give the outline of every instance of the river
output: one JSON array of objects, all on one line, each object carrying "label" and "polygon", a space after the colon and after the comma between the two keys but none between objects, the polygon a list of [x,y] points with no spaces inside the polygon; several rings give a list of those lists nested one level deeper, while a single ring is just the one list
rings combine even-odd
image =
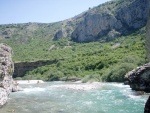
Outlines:
[{"label": "river", "polygon": [[[143,113],[144,105],[148,97],[148,95],[136,95],[136,92],[132,91],[129,87],[129,86],[121,84],[122,83],[97,83],[97,84],[93,86],[93,84],[88,84],[63,82],[46,82],[48,83],[35,84],[31,84],[21,85],[22,88],[24,88],[24,91],[17,92],[13,93],[9,96],[9,101],[7,105],[0,109],[0,113],[11,113],[9,112],[18,113]],[[81,86],[81,88],[83,84],[83,89],[78,88]],[[73,88],[77,86],[75,85],[79,86],[77,88]]]}]

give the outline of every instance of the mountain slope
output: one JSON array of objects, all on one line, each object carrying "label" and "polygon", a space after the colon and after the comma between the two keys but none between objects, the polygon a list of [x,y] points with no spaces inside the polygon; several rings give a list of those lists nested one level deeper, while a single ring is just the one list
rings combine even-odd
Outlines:
[{"label": "mountain slope", "polygon": [[39,23],[33,23],[17,24],[0,25],[0,41],[11,40],[15,41],[17,43],[25,44],[29,42],[33,39],[38,38],[46,38],[53,37],[54,33],[59,28],[61,24],[61,22],[56,23],[45,24]]},{"label": "mountain slope", "polygon": [[[84,12],[70,19],[65,20],[60,22],[47,24],[37,23],[15,24],[4,25],[0,25],[0,42],[5,43],[9,45],[13,48],[13,58],[14,62],[25,66],[27,71],[22,71],[25,76],[24,79],[32,79],[55,80],[65,80],[75,78],[85,79],[82,81],[86,81],[88,79],[93,79],[105,81],[123,81],[123,77],[125,73],[142,64],[146,63],[145,46],[145,31],[146,19],[148,11],[149,4],[149,0],[115,0],[98,6],[94,8]],[[51,62],[56,61],[58,62],[48,63],[42,64],[42,62]],[[32,66],[27,66],[24,64],[33,64]],[[90,42],[88,43],[77,43],[79,42]],[[38,64],[34,64],[38,62]]]},{"label": "mountain slope", "polygon": [[[85,12],[84,15],[79,23],[71,30],[73,32],[65,32],[67,31],[69,27],[66,25],[68,27],[62,27],[63,29],[58,31],[55,35],[56,39],[58,39],[64,37],[71,36],[72,40],[79,42],[87,42],[101,40],[108,41],[123,35],[123,36],[126,35],[130,34],[136,30],[141,28],[145,26],[147,21],[148,11],[148,10],[150,7],[150,5],[149,0],[117,0],[115,1],[107,2],[107,3],[100,5],[99,6],[89,10],[90,11]],[[74,21],[70,21],[73,23],[74,23]],[[60,34],[61,32],[61,35],[57,35]]]},{"label": "mountain slope", "polygon": [[58,61],[55,63],[50,65],[46,65],[30,71],[25,74],[24,79],[42,79],[47,81],[56,80],[77,80],[82,79],[83,83],[89,80],[93,81],[103,81],[116,82],[120,82],[124,81],[124,75],[129,71],[135,68],[140,65],[144,64],[146,55],[145,54],[145,48],[144,44],[145,38],[145,34],[139,35],[135,33],[135,34],[128,36],[124,37],[120,37],[120,38],[108,43],[91,42],[89,43],[80,43],[82,44],[76,43],[72,45],[73,46],[67,48],[63,48],[56,50],[51,51],[49,56],[49,60],[55,59]]},{"label": "mountain slope", "polygon": [[146,25],[148,14],[148,10],[150,7],[150,1],[148,0],[116,0],[108,2],[107,2],[82,13],[74,17],[61,22],[46,24],[37,23],[17,24],[4,25],[0,25],[0,41],[3,41],[9,39],[13,40],[16,43],[27,43],[35,39],[39,38],[40,40],[42,39],[57,40],[61,38],[68,38],[74,41],[79,42],[87,42],[101,40],[107,41],[112,40],[118,37],[123,36],[130,34]]}]

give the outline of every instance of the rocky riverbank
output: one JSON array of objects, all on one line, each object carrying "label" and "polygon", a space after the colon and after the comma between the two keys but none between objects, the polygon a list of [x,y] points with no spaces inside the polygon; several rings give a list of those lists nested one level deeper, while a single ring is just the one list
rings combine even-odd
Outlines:
[{"label": "rocky riverbank", "polygon": [[44,81],[40,80],[18,80],[17,83],[20,84],[33,84],[44,83]]},{"label": "rocky riverbank", "polygon": [[[138,69],[135,69],[126,74],[125,77],[127,79],[130,86],[133,90],[139,91],[143,91],[149,93],[150,93],[150,63],[148,63],[142,66],[136,68]],[[150,113],[150,96],[145,105],[144,113]]]},{"label": "rocky riverbank", "polygon": [[144,65],[142,66],[136,68],[138,69],[135,69],[126,74],[125,78],[129,81],[129,84],[132,89],[137,91],[141,91],[150,92],[150,63]]},{"label": "rocky riverbank", "polygon": [[12,77],[14,70],[14,64],[12,60],[12,49],[8,46],[4,44],[0,44],[0,107],[1,107],[7,103],[9,94],[12,92],[15,92],[21,90],[16,82],[14,82]]}]

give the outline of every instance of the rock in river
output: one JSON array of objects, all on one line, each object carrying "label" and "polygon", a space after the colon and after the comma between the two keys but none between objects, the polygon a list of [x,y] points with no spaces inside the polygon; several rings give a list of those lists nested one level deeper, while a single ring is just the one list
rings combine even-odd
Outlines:
[{"label": "rock in river", "polygon": [[0,107],[1,107],[7,103],[9,94],[12,92],[20,90],[20,89],[17,85],[13,80],[12,76],[14,71],[14,64],[12,60],[12,49],[8,46],[4,44],[0,44]]}]

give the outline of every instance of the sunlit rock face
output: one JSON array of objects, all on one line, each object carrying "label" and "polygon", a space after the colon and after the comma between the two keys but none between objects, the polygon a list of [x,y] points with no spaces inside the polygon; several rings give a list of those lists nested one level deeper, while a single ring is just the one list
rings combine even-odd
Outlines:
[{"label": "sunlit rock face", "polygon": [[[85,16],[84,20],[80,22],[75,29],[72,34],[72,39],[78,42],[84,42],[95,41],[101,39],[105,40],[106,41],[112,40],[118,37],[123,35],[127,35],[138,29],[139,29],[145,26],[147,22],[148,11],[149,5],[149,0],[129,0],[118,3],[116,6],[116,4],[117,2],[111,3],[110,1],[109,5],[104,7],[105,6],[100,6],[105,8],[101,9],[102,12],[99,12],[100,8],[97,8],[97,11],[90,13],[90,12]],[[116,8],[111,10],[109,10],[107,9],[110,9],[107,7],[109,6],[113,6],[114,4]],[[104,10],[108,10],[107,11]]]},{"label": "sunlit rock face", "polygon": [[18,88],[17,84],[15,84],[12,77],[14,70],[14,64],[12,60],[12,49],[8,46],[4,44],[0,44],[0,107],[1,107],[7,103],[8,98],[9,94],[13,91],[17,91],[19,87]]}]

